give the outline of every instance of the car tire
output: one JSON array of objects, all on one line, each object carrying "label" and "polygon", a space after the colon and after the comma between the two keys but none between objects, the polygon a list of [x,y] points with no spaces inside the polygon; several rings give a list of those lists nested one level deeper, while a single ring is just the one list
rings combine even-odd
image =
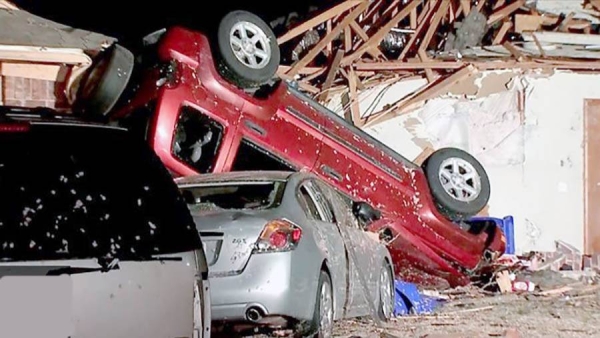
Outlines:
[{"label": "car tire", "polygon": [[121,96],[128,84],[132,74],[134,66],[134,56],[129,50],[117,44],[114,44],[104,51],[98,57],[98,61],[89,69],[78,90],[77,100],[74,105],[75,110],[80,114],[95,116],[107,116],[119,100]]},{"label": "car tire", "polygon": [[451,220],[456,221],[466,219],[475,215],[487,205],[490,197],[490,184],[488,175],[480,162],[467,152],[456,148],[442,148],[432,153],[423,164],[423,169],[425,173],[431,193],[439,211]]},{"label": "car tire", "polygon": [[217,34],[218,68],[222,75],[235,85],[244,89],[257,88],[268,83],[275,77],[280,61],[280,51],[276,37],[269,25],[259,17],[247,11],[239,10],[226,14],[221,20],[218,27]]},{"label": "car tire", "polygon": [[393,315],[394,311],[395,299],[395,292],[393,272],[390,264],[386,261],[384,261],[381,268],[379,281],[378,286],[378,303],[377,310],[379,318],[383,321],[387,321],[391,319]]},{"label": "car tire", "polygon": [[[321,270],[316,295],[316,299],[315,308],[313,316],[313,320],[310,326],[309,335],[302,335],[302,337],[322,338],[329,337],[333,337],[333,321],[334,317],[333,298],[333,292],[332,283],[329,274],[325,271]],[[325,312],[328,312],[326,308],[328,305],[330,310],[328,318],[324,318]],[[324,293],[329,294],[329,302],[324,297]],[[329,323],[323,326],[324,322],[328,322]]]}]

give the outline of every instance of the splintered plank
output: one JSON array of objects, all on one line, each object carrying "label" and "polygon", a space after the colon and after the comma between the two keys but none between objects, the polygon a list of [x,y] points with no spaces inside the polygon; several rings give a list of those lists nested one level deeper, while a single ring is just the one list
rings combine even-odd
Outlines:
[{"label": "splintered plank", "polygon": [[304,33],[310,29],[316,26],[321,24],[326,21],[331,19],[348,10],[355,7],[363,2],[362,0],[347,0],[305,22],[294,28],[290,30],[278,38],[277,41],[278,44],[282,44]]},{"label": "splintered plank", "polygon": [[482,10],[486,2],[486,0],[479,0],[479,1],[476,6],[476,8],[478,12],[482,12]]},{"label": "splintered plank", "polygon": [[504,48],[505,48],[519,61],[523,60],[524,59],[524,55],[511,43],[508,41],[507,41],[503,43]]},{"label": "splintered plank", "polygon": [[342,60],[342,66],[348,65],[357,59],[361,57],[364,53],[377,46],[389,31],[398,24],[398,23],[409,15],[411,11],[417,7],[420,1],[416,0],[413,0],[403,8],[398,14],[393,17],[372,36],[370,37],[369,41],[363,44],[357,51],[350,55],[346,57]]},{"label": "splintered plank", "polygon": [[493,8],[493,10],[499,9],[500,7],[504,6],[506,1],[504,0],[498,0],[494,3]]},{"label": "splintered plank", "polygon": [[417,7],[410,12],[410,28],[412,29],[416,29],[418,24],[417,18],[418,19]]},{"label": "splintered plank", "polygon": [[540,30],[544,19],[540,16],[523,14],[517,14],[514,16],[515,28],[515,32],[520,33],[530,31],[535,31]]},{"label": "splintered plank", "polygon": [[510,15],[521,7],[525,4],[525,0],[518,0],[502,8],[498,9],[492,13],[489,17],[487,22],[489,26],[505,18]]},{"label": "splintered plank", "polygon": [[433,3],[437,0],[433,0],[429,2],[430,6],[424,13],[424,17],[420,22],[419,20],[419,25],[407,43],[404,47],[401,53],[398,58],[398,60],[403,60],[406,56],[409,51],[413,48],[415,43],[424,29],[426,28],[427,24],[430,20],[431,16],[434,14],[434,10],[436,7],[436,3]]},{"label": "splintered plank", "polygon": [[335,79],[335,76],[338,71],[340,63],[344,54],[343,50],[337,50],[337,51],[329,69],[325,80],[321,88],[322,94],[319,95],[318,100],[321,101],[327,101],[328,97],[329,89],[332,85]]},{"label": "splintered plank", "polygon": [[[369,38],[369,37],[365,31],[361,28],[359,24],[354,21],[350,22],[350,27],[364,42],[368,42]],[[373,58],[377,59],[382,56],[382,54],[380,50],[376,48],[373,48],[367,51]]]},{"label": "splintered plank", "polygon": [[460,5],[462,9],[465,14],[465,16],[469,15],[471,8],[471,0],[460,0]]},{"label": "splintered plank", "polygon": [[497,45],[502,43],[509,29],[513,26],[512,22],[508,21],[504,21],[498,32],[495,37],[492,43],[493,45]]},{"label": "splintered plank", "polygon": [[419,47],[419,51],[425,51],[428,47],[431,40],[433,36],[438,29],[440,23],[442,19],[446,14],[448,10],[449,4],[450,6],[450,1],[442,1],[439,8],[435,13],[429,26],[424,38],[421,42]]},{"label": "splintered plank", "polygon": [[[327,20],[326,26],[327,32],[327,34],[331,34],[332,26],[332,20],[330,19],[331,20]],[[332,53],[333,47],[331,40],[327,45],[326,48],[328,55]]]},{"label": "splintered plank", "polygon": [[[431,82],[435,81],[435,77],[433,71],[429,68],[425,68],[425,73],[427,78],[429,82]],[[419,50],[418,52],[418,56],[421,61],[422,62],[426,63],[430,61],[425,51]]]},{"label": "splintered plank", "polygon": [[434,149],[430,147],[426,147],[413,161],[415,164],[420,165],[434,152]]},{"label": "splintered plank", "polygon": [[364,1],[356,8],[343,19],[341,23],[336,26],[329,35],[320,40],[304,57],[294,64],[290,70],[288,71],[287,75],[291,76],[295,76],[301,69],[309,64],[328,43],[334,39],[340,34],[342,30],[349,26],[350,22],[355,20],[361,13],[365,11],[369,4],[367,1]]},{"label": "splintered plank", "polygon": [[567,32],[569,28],[569,25],[573,19],[575,15],[575,13],[574,12],[570,12],[565,18],[555,29],[555,31]]},{"label": "splintered plank", "polygon": [[358,98],[357,83],[358,80],[354,70],[350,69],[348,73],[349,89],[350,111],[353,124],[358,127],[362,126],[362,119],[361,121],[359,102]]},{"label": "splintered plank", "polygon": [[344,30],[344,43],[345,51],[348,52],[352,50],[352,31],[350,27],[346,27]]},{"label": "splintered plank", "polygon": [[538,38],[534,35],[532,35],[533,37],[533,39],[540,53],[540,56],[544,58],[546,55],[544,50]]},{"label": "splintered plank", "polygon": [[378,0],[375,4],[371,6],[371,7],[367,12],[367,13],[361,21],[361,23],[366,22],[368,23],[374,19],[376,12],[377,14],[379,10],[384,3],[384,1],[382,0]]}]

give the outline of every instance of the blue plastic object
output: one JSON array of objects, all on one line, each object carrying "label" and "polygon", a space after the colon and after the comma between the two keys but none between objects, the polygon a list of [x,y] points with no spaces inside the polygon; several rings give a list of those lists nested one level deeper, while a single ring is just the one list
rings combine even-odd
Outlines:
[{"label": "blue plastic object", "polygon": [[395,299],[394,316],[400,316],[410,314],[431,314],[440,304],[440,300],[434,297],[422,295],[415,284],[405,282],[399,280],[395,280]]},{"label": "blue plastic object", "polygon": [[503,218],[487,217],[474,217],[469,219],[469,221],[491,221],[495,222],[497,226],[501,228],[506,238],[506,245],[505,254],[514,255],[515,253],[514,228],[514,217],[509,215]]}]

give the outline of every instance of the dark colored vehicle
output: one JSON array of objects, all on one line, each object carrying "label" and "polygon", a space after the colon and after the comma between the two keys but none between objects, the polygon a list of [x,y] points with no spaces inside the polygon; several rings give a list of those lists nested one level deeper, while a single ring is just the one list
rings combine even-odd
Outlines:
[{"label": "dark colored vehicle", "polygon": [[64,117],[47,110],[0,107],[0,296],[3,301],[1,306],[0,337],[160,337],[210,337],[211,320],[208,269],[201,241],[188,208],[171,177],[160,160],[143,141],[133,137],[126,130]]},{"label": "dark colored vehicle", "polygon": [[[443,279],[454,285],[467,284],[472,274],[503,253],[506,241],[500,228],[487,226],[459,227],[456,223],[477,214],[489,201],[490,185],[485,170],[478,161],[466,152],[451,147],[434,152],[421,167],[410,161],[299,91],[293,84],[277,79],[274,69],[279,58],[274,34],[257,17],[245,12],[235,12],[220,23],[218,41],[211,42],[206,35],[179,27],[174,27],[152,37],[154,44],[136,66],[140,75],[134,76],[129,90],[122,95],[117,110],[94,112],[107,116],[146,139],[175,177],[202,173],[256,170],[309,170],[356,200],[368,202],[382,213],[382,217],[368,227],[373,231],[379,231],[392,239],[389,244],[397,274],[407,280],[430,284]],[[106,71],[104,81],[116,80],[115,72]]]}]

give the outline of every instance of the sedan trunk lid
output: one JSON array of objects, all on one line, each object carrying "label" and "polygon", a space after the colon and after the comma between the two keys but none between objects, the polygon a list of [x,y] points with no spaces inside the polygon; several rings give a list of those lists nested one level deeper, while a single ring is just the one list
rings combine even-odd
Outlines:
[{"label": "sedan trunk lid", "polygon": [[194,220],[203,242],[206,257],[209,267],[209,276],[223,276],[240,274],[244,269],[254,249],[255,245],[265,226],[271,218],[268,211],[229,210],[231,211],[207,212],[192,212]]}]

